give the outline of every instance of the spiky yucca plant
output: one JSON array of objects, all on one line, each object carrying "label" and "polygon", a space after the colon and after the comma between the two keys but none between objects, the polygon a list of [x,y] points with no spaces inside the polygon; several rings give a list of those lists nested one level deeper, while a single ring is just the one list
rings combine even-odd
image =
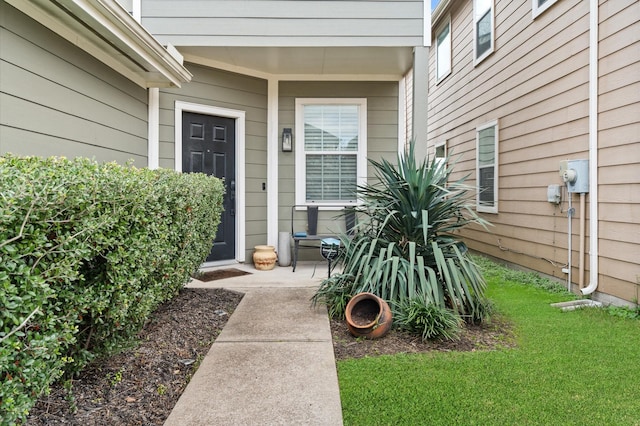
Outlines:
[{"label": "spiky yucca plant", "polygon": [[399,307],[402,301],[420,296],[427,303],[450,309],[465,319],[479,320],[486,311],[485,283],[478,269],[469,256],[466,246],[455,233],[458,229],[473,223],[485,226],[489,224],[472,210],[470,196],[472,188],[464,183],[465,178],[449,183],[452,170],[447,159],[443,161],[433,158],[418,163],[415,157],[414,145],[412,142],[407,153],[398,157],[396,167],[384,159],[380,162],[369,160],[375,169],[377,184],[360,186],[359,193],[362,204],[355,208],[360,222],[351,237],[343,236],[344,249],[341,256],[343,271],[324,281],[312,301],[327,304],[333,316],[343,316],[346,297],[365,291],[371,292]]}]

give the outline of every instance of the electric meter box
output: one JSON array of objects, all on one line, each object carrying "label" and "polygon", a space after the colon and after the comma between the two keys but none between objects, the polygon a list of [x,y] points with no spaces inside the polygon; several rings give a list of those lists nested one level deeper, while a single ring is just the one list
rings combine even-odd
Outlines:
[{"label": "electric meter box", "polygon": [[567,182],[568,192],[571,193],[589,193],[589,160],[567,160],[567,170],[575,170],[575,180]]}]

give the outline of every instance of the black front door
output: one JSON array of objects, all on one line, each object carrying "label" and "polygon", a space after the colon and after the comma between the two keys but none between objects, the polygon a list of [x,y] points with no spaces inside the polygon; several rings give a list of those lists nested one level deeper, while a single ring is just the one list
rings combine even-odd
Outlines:
[{"label": "black front door", "polygon": [[223,179],[226,190],[223,205],[224,209],[210,255],[207,257],[207,261],[235,259],[235,119],[187,112],[183,112],[182,145],[182,172],[200,172]]}]

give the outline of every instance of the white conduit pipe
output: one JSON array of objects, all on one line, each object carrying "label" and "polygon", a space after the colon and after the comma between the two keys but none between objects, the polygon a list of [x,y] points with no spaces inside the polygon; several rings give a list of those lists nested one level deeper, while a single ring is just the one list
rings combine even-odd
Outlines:
[{"label": "white conduit pipe", "polygon": [[580,193],[580,209],[579,232],[579,288],[583,290],[584,284],[584,279],[585,263],[584,259],[585,243],[585,213],[586,193]]},{"label": "white conduit pipe", "polygon": [[584,296],[593,293],[596,289],[598,285],[598,241],[599,237],[598,230],[598,121],[598,28],[598,0],[590,0],[590,27],[589,66],[589,161],[590,187],[590,254],[590,282],[588,286],[580,291]]},{"label": "white conduit pipe", "polygon": [[568,204],[568,209],[567,213],[568,219],[568,256],[567,265],[568,271],[567,288],[570,293],[572,289],[572,225],[573,211],[572,202],[573,194],[568,191],[569,188],[567,183]]}]

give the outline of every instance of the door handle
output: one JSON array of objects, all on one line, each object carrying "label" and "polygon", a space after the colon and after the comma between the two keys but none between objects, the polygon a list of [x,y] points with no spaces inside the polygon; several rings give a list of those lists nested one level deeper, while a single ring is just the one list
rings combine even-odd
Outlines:
[{"label": "door handle", "polygon": [[231,216],[235,216],[235,204],[236,186],[235,179],[230,180],[230,187],[229,196],[230,194],[229,200],[231,205],[229,211],[229,212]]}]

